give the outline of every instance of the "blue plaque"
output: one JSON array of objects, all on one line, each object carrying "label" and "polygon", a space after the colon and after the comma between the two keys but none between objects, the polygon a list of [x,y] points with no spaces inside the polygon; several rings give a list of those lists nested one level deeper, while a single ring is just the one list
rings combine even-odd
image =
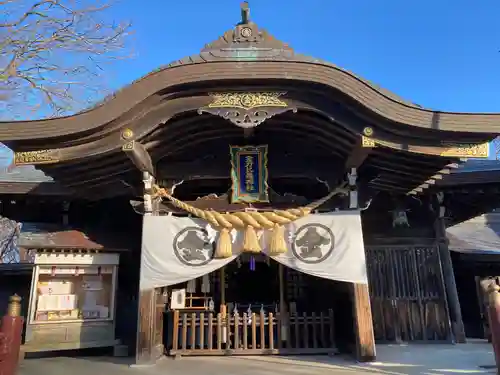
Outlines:
[{"label": "blue plaque", "polygon": [[268,177],[267,164],[267,157],[268,145],[260,145],[258,146],[230,146],[232,171],[231,175],[232,179],[232,203],[246,203],[269,202],[268,193],[268,186],[267,181]]}]

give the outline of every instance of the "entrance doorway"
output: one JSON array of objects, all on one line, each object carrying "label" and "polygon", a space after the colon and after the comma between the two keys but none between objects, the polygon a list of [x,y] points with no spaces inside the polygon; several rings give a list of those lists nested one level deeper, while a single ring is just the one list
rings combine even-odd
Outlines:
[{"label": "entrance doorway", "polygon": [[351,284],[322,279],[303,274],[280,264],[262,254],[244,254],[242,257],[210,275],[211,290],[208,296],[195,298],[209,298],[213,303],[208,303],[208,309],[200,305],[197,309],[175,309],[168,312],[171,329],[166,348],[169,355],[255,355],[278,354],[335,354],[341,349],[350,349],[354,343],[354,333],[352,300],[349,294]]},{"label": "entrance doorway", "polygon": [[234,308],[241,313],[246,311],[247,313],[264,311],[269,312],[279,312],[280,294],[279,264],[262,254],[253,255],[243,254],[237,261],[230,264],[225,268],[226,286],[225,296],[228,307],[228,312],[234,312]]}]

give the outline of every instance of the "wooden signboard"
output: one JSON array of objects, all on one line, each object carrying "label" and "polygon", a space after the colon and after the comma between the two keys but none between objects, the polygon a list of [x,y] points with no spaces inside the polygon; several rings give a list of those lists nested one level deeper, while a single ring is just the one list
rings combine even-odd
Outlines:
[{"label": "wooden signboard", "polygon": [[230,146],[232,173],[232,194],[231,198],[232,203],[246,203],[269,202],[268,191],[268,182],[267,159],[268,145],[260,145],[258,146]]}]

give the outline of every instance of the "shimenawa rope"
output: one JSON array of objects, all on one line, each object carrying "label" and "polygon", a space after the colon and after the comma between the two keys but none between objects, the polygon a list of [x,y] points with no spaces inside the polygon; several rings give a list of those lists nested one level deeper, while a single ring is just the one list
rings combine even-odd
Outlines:
[{"label": "shimenawa rope", "polygon": [[269,244],[269,255],[278,255],[287,252],[287,247],[285,236],[284,225],[288,224],[309,214],[334,196],[341,193],[345,190],[345,183],[322,198],[305,206],[297,208],[284,210],[262,211],[250,211],[227,213],[222,213],[212,210],[206,210],[197,208],[178,199],[169,194],[167,190],[157,185],[153,185],[153,196],[168,199],[174,206],[208,222],[216,229],[220,232],[215,254],[215,258],[227,258],[232,256],[232,243],[230,233],[231,229],[241,230],[245,230],[243,245],[243,250],[247,252],[257,253],[262,251],[257,235],[256,230],[272,230],[272,235]]}]

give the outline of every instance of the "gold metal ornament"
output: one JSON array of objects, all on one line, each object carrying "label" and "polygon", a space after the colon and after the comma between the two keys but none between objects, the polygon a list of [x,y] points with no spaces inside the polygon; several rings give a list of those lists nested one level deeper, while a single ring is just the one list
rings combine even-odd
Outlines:
[{"label": "gold metal ornament", "polygon": [[449,148],[442,152],[440,156],[450,157],[473,158],[489,158],[489,152],[490,146],[488,142],[481,144],[470,144],[450,145]]},{"label": "gold metal ornament", "polygon": [[30,151],[22,152],[14,152],[14,165],[24,165],[28,164],[31,165],[48,164],[57,163],[60,159],[60,150],[56,149],[51,150],[47,150]]},{"label": "gold metal ornament", "polygon": [[296,108],[289,107],[287,103],[280,97],[286,94],[285,92],[228,92],[224,93],[211,93],[212,102],[205,107],[198,109],[198,114],[207,113],[219,116],[230,121],[237,126],[244,128],[249,128],[257,126],[273,116],[290,110],[296,112]]},{"label": "gold metal ornament", "polygon": [[365,148],[371,148],[376,147],[376,141],[368,137],[364,136],[362,136],[362,147]]},{"label": "gold metal ornament", "polygon": [[214,101],[207,106],[210,108],[237,108],[248,109],[262,107],[288,107],[287,103],[278,98],[286,93],[284,92],[233,92],[231,93],[215,93],[209,94],[213,97]]},{"label": "gold metal ornament", "polygon": [[134,135],[133,131],[131,129],[127,128],[123,130],[121,135],[124,140],[130,140]]},{"label": "gold metal ornament", "polygon": [[373,128],[369,127],[365,127],[363,130],[363,133],[364,135],[369,137],[373,135],[374,133]]}]

